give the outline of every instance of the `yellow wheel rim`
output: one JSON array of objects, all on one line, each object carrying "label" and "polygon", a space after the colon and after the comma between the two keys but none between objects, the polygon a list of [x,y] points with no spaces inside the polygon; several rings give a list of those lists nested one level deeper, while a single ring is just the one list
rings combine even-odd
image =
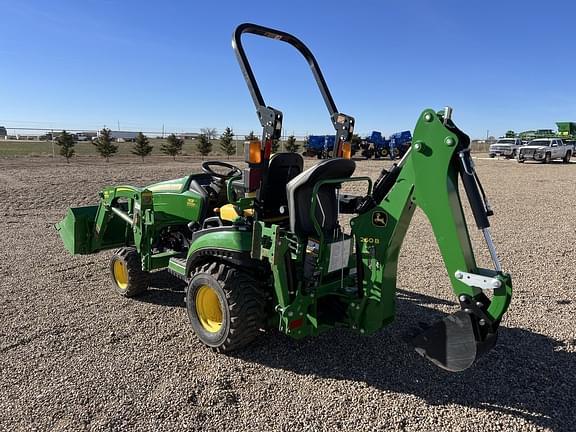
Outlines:
[{"label": "yellow wheel rim", "polygon": [[218,332],[222,326],[222,312],[219,299],[214,289],[207,285],[202,285],[197,291],[195,303],[197,315],[201,324],[206,331],[213,333]]},{"label": "yellow wheel rim", "polygon": [[114,279],[117,285],[122,289],[126,289],[128,285],[128,273],[127,268],[124,262],[116,258],[113,265],[113,273]]}]

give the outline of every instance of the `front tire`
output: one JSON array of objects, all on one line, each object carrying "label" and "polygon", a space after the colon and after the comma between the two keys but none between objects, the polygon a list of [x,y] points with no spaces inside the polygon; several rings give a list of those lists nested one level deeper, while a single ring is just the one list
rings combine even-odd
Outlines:
[{"label": "front tire", "polygon": [[266,298],[258,280],[246,273],[223,263],[213,262],[198,268],[194,271],[186,292],[186,305],[188,316],[194,332],[201,342],[219,352],[228,352],[239,349],[248,345],[260,334],[260,330],[264,327],[266,315]]},{"label": "front tire", "polygon": [[545,157],[543,161],[544,164],[550,163],[551,159],[551,154],[546,152]]},{"label": "front tire", "polygon": [[570,162],[571,156],[571,151],[567,151],[563,159],[562,158],[563,164],[564,162],[566,164]]},{"label": "front tire", "polygon": [[142,293],[148,289],[149,285],[149,273],[142,270],[142,264],[140,255],[134,247],[127,247],[116,250],[110,261],[110,272],[113,285],[117,293],[124,297],[133,297]]}]

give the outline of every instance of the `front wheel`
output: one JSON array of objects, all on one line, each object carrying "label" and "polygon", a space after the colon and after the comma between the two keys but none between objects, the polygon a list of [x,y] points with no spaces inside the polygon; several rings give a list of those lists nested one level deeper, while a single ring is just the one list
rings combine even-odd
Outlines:
[{"label": "front wheel", "polygon": [[571,156],[571,151],[567,151],[563,159],[562,158],[563,164],[564,162],[566,164],[570,162]]},{"label": "front wheel", "polygon": [[550,153],[546,153],[543,162],[545,164],[549,163],[551,160],[551,155]]},{"label": "front wheel", "polygon": [[148,289],[149,285],[149,273],[142,270],[142,262],[139,254],[134,247],[127,247],[116,250],[110,261],[110,272],[114,288],[122,297],[133,297],[142,293]]},{"label": "front wheel", "polygon": [[244,272],[225,264],[213,262],[196,269],[193,274],[186,292],[186,305],[188,316],[194,332],[201,342],[219,352],[229,352],[243,347],[251,343],[260,333],[260,329],[264,327],[266,314],[266,298],[258,280]]}]

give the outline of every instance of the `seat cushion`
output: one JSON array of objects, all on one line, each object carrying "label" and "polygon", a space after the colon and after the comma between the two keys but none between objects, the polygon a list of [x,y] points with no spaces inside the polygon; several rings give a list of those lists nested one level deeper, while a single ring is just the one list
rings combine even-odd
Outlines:
[{"label": "seat cushion", "polygon": [[[349,159],[335,158],[325,160],[303,172],[288,183],[286,187],[290,220],[290,229],[298,235],[307,236],[315,232],[313,223],[310,216],[313,189],[318,181],[333,179],[347,179],[352,175],[355,169],[355,162]],[[337,205],[335,189],[336,184],[328,184],[320,187],[317,198],[318,202],[315,212],[315,217],[324,232],[334,229],[337,224]]]},{"label": "seat cushion", "polygon": [[303,159],[300,154],[288,152],[283,152],[274,154],[269,161],[269,166],[260,193],[259,200],[262,206],[262,218],[273,218],[281,216],[280,208],[287,205],[286,185],[294,178],[303,172]]}]

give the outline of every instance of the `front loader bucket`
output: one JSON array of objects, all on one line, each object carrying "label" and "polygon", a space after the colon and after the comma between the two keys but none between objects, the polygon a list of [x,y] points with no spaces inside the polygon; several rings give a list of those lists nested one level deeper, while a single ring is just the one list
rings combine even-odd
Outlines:
[{"label": "front loader bucket", "polygon": [[84,206],[86,207],[69,208],[64,219],[55,225],[63,242],[66,249],[72,254],[88,254],[92,252],[91,247],[94,224],[98,208],[98,206]]},{"label": "front loader bucket", "polygon": [[493,347],[496,341],[496,333],[489,333],[483,341],[478,341],[476,335],[473,321],[474,317],[461,310],[439,321],[412,339],[412,343],[419,354],[428,359],[438,366],[452,372],[463,371],[472,365],[478,357],[487,352]]}]

